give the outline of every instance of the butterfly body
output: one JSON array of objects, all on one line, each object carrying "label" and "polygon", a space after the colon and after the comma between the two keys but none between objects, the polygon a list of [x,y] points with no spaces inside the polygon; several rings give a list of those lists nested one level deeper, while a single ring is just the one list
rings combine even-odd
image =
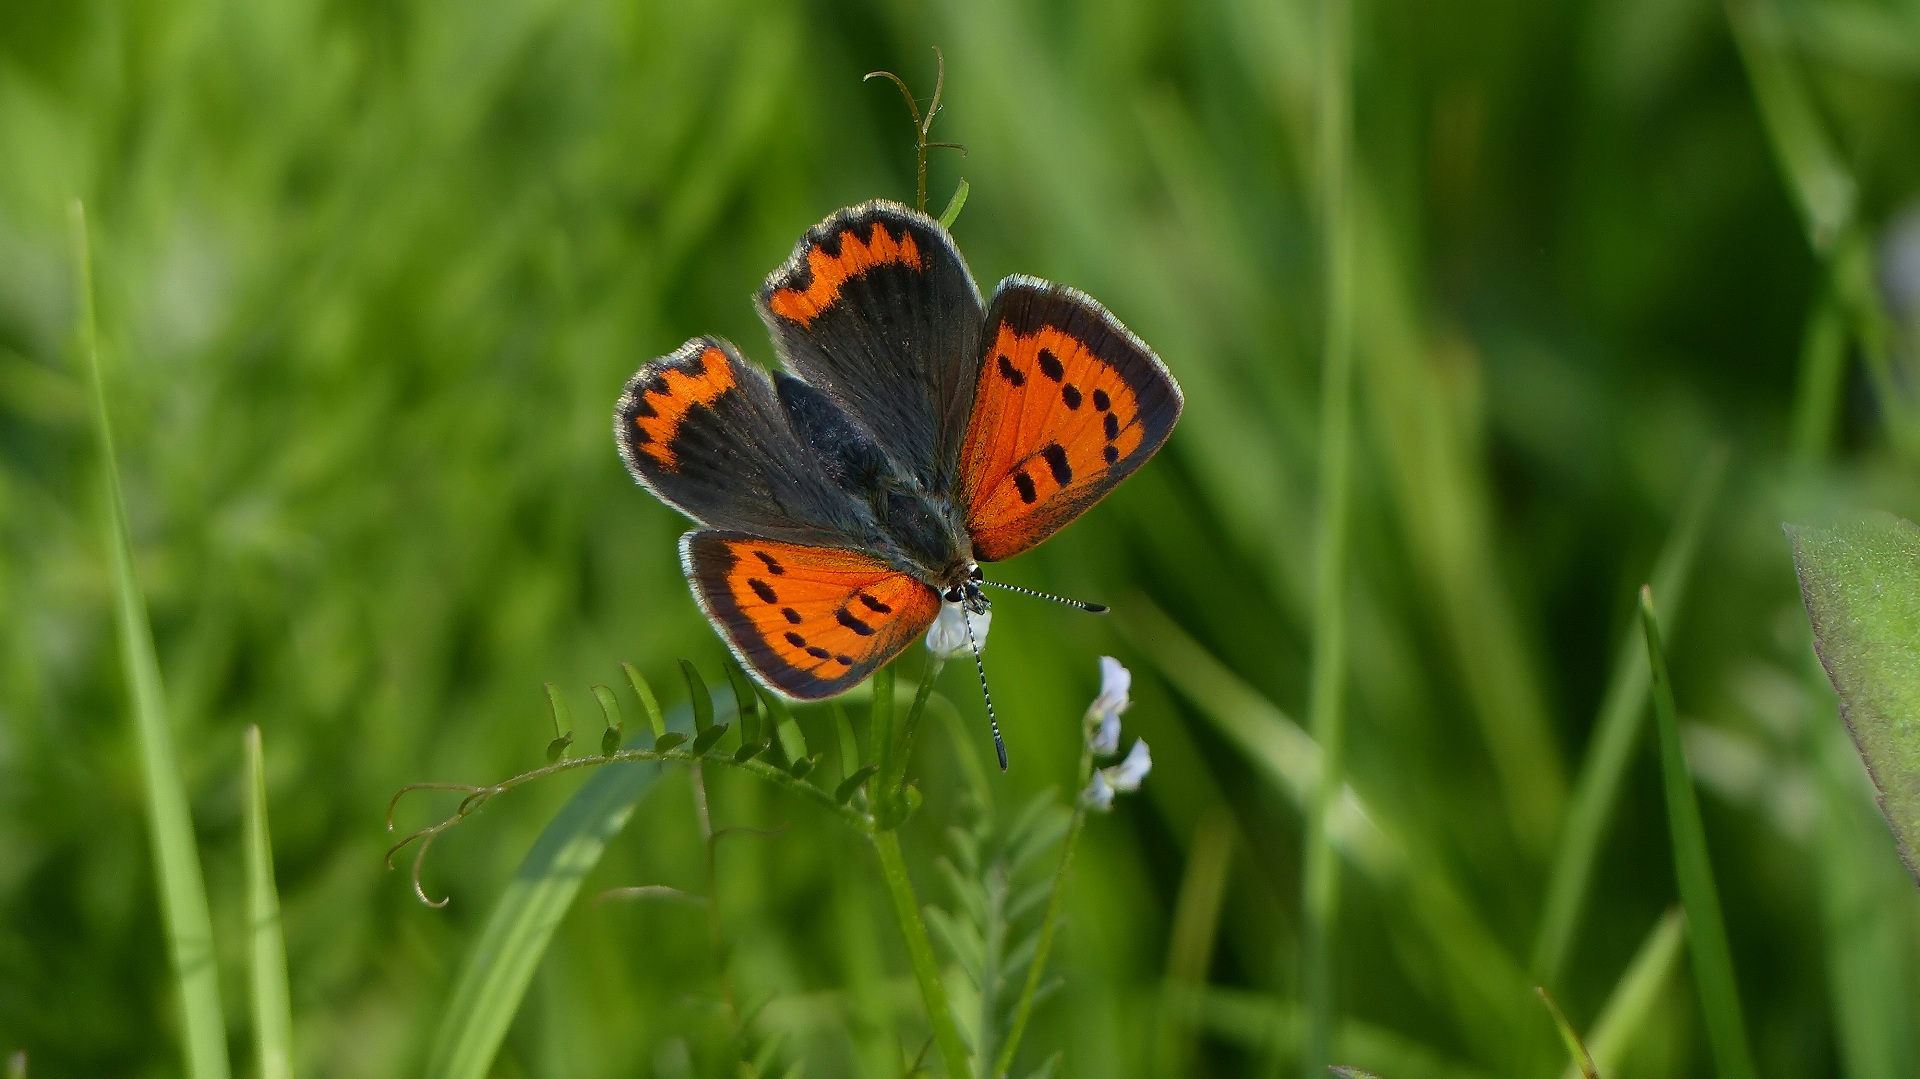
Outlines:
[{"label": "butterfly body", "polygon": [[984,613],[981,564],[1013,556],[1057,531],[1118,484],[1163,444],[1181,410],[1179,388],[1154,354],[1093,300],[1071,289],[1016,275],[1003,281],[986,304],[946,230],[926,215],[885,201],[843,209],[809,231],[755,299],[786,369],[768,376],[718,338],[699,337],[635,372],[615,408],[615,438],[635,479],[703,527],[682,537],[682,566],[704,611],[757,680],[788,697],[817,700],[851,688],[925,632],[945,603]]}]

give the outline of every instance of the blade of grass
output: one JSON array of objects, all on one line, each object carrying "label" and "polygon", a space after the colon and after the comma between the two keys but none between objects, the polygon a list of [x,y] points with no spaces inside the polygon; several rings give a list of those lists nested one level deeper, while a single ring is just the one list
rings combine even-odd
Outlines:
[{"label": "blade of grass", "polygon": [[261,731],[257,725],[249,726],[244,736],[248,795],[245,820],[252,1005],[256,1045],[261,1079],[290,1079],[292,1067],[290,994],[279,901],[273,870]]},{"label": "blade of grass", "polygon": [[[662,769],[658,764],[616,763],[603,766],[558,810],[531,848],[470,949],[434,1039],[426,1074],[433,1079],[484,1079],[552,936],[588,873],[598,864],[607,843],[624,828],[638,799],[651,787]],[[685,705],[674,708],[672,727],[685,730],[693,711]],[[630,737],[626,748],[645,748],[651,744],[650,731]]]},{"label": "blade of grass", "polygon": [[[1602,1075],[1616,1074],[1628,1049],[1632,1046],[1677,967],[1687,926],[1680,908],[1670,909],[1655,925],[1614,988],[1588,1035],[1587,1045],[1595,1067]],[[1582,1079],[1577,1067],[1570,1062],[1561,1079]]]},{"label": "blade of grass", "polygon": [[[1579,776],[1549,878],[1543,912],[1530,967],[1535,978],[1544,985],[1555,986],[1581,919],[1593,867],[1638,740],[1647,700],[1648,666],[1637,623],[1630,622],[1622,637],[1588,751]],[[1652,578],[1660,618],[1670,624],[1677,615],[1691,577],[1701,537],[1725,473],[1727,454],[1718,450],[1709,457],[1693,481],[1676,522],[1656,560]]]},{"label": "blade of grass", "polygon": [[1680,738],[1671,683],[1666,664],[1651,586],[1643,586],[1640,599],[1641,620],[1646,639],[1676,875],[1690,930],[1693,966],[1709,1040],[1721,1079],[1756,1079],[1697,799]]},{"label": "blade of grass", "polygon": [[[1347,213],[1350,140],[1349,0],[1320,0],[1318,118],[1324,310],[1316,552],[1309,703],[1310,723],[1322,757],[1317,789],[1309,810],[1302,887],[1302,993],[1307,1012],[1307,1035],[1299,1063],[1303,1076],[1319,1079],[1328,1062],[1334,1021],[1332,967],[1339,898],[1339,864],[1329,827],[1343,788],[1346,667],[1346,568],[1350,498],[1352,402],[1352,236]],[[1270,1070],[1277,1074],[1281,1063],[1276,1057]]]},{"label": "blade of grass", "polygon": [[1594,1060],[1551,995],[1545,987],[1536,987],[1535,992],[1548,1011],[1558,1034],[1567,1050],[1572,1066],[1578,1069],[1580,1079],[1600,1079]]},{"label": "blade of grass", "polygon": [[[1497,938],[1478,916],[1443,864],[1409,849],[1383,817],[1346,784],[1328,825],[1333,846],[1416,925],[1443,959],[1431,966],[1445,978],[1447,999],[1461,1025],[1490,1060],[1513,1051],[1513,1032],[1527,1022],[1529,983]],[[1305,731],[1201,647],[1143,596],[1134,595],[1123,605],[1119,627],[1135,647],[1153,660],[1160,672],[1248,761],[1260,777],[1302,811],[1318,791],[1321,751]]]},{"label": "blade of grass", "polygon": [[213,935],[187,795],[179,771],[150,624],[135,573],[98,351],[89,241],[84,206],[77,198],[69,207],[80,317],[79,342],[91,387],[93,420],[106,506],[106,541],[112,562],[117,597],[116,614],[123,671],[133,710],[145,784],[152,851],[158,876],[162,918],[179,995],[186,1070],[191,1079],[226,1079],[230,1072],[213,945]]}]

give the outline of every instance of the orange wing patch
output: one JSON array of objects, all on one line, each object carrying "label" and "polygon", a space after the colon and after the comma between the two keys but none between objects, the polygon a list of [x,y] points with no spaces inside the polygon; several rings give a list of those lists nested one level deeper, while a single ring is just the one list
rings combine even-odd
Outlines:
[{"label": "orange wing patch", "polygon": [[913,236],[903,229],[897,241],[887,230],[884,223],[875,221],[871,240],[863,243],[852,229],[840,232],[839,255],[830,255],[817,243],[806,255],[811,280],[805,289],[787,287],[773,291],[767,304],[775,314],[806,326],[821,312],[834,304],[844,283],[876,266],[891,264],[905,264],[917,271],[923,270],[921,256]]},{"label": "orange wing patch", "polygon": [[707,347],[698,358],[697,367],[691,371],[669,366],[645,386],[633,410],[634,444],[666,470],[676,471],[679,463],[672,444],[688,411],[695,407],[711,407],[716,400],[735,385],[732,371],[725,355],[718,347]]},{"label": "orange wing patch", "polygon": [[940,599],[934,589],[875,558],[853,551],[770,542],[735,534],[690,533],[683,545],[685,566],[711,620],[723,630],[738,657],[768,685],[794,698],[815,699],[835,695],[855,685],[925,632],[939,611]]},{"label": "orange wing patch", "polygon": [[1007,557],[1034,544],[1103,493],[1108,472],[1137,449],[1145,436],[1135,392],[1121,373],[1101,360],[1084,342],[1053,326],[1043,325],[1025,336],[1003,322],[983,364],[971,423],[962,456],[962,474],[970,478],[966,516],[977,555],[990,560]]}]

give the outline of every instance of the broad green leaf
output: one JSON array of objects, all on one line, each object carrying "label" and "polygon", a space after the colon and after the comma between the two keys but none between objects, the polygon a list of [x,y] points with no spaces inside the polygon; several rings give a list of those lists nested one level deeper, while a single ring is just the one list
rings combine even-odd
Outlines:
[{"label": "broad green leaf", "polygon": [[245,736],[247,798],[245,826],[251,990],[255,1040],[261,1079],[290,1079],[292,1068],[290,994],[279,901],[274,875],[267,805],[262,739],[258,725],[248,727]]},{"label": "broad green leaf", "polygon": [[130,695],[145,784],[152,851],[158,875],[162,919],[178,990],[187,1073],[192,1079],[226,1079],[230,1071],[217,977],[212,928],[187,797],[180,774],[149,619],[135,573],[97,346],[89,244],[84,207],[75,199],[71,213],[81,307],[80,343],[92,391],[93,418],[106,505],[106,541],[113,568],[116,593],[116,618],[126,690]]},{"label": "broad green leaf", "polygon": [[1911,871],[1920,830],[1920,527],[1890,515],[1877,515],[1825,527],[1789,526],[1802,597],[1813,627],[1815,649],[1839,696],[1844,717],[1879,792],[1880,804],[1898,839],[1902,856]]}]

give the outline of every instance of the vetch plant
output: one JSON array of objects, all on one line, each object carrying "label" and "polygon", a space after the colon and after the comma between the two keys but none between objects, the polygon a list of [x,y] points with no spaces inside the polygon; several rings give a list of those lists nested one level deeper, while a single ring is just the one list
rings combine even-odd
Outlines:
[{"label": "vetch plant", "polygon": [[[555,728],[548,764],[496,784],[420,783],[401,789],[389,807],[389,820],[402,797],[414,791],[453,790],[465,794],[449,815],[404,837],[389,850],[389,859],[413,845],[412,885],[421,902],[440,908],[420,880],[426,851],[435,839],[497,797],[536,779],[582,768],[650,762],[685,764],[690,769],[704,853],[704,895],[656,884],[614,889],[599,897],[683,899],[705,907],[719,967],[717,991],[742,1075],[758,1075],[772,1065],[779,1047],[771,1038],[756,1042],[729,972],[714,840],[741,829],[716,827],[706,768],[734,767],[821,807],[867,839],[875,854],[931,1031],[930,1048],[950,1077],[1008,1075],[1034,1011],[1059,983],[1045,972],[1062,913],[1065,876],[1087,813],[1109,809],[1115,794],[1136,791],[1152,766],[1144,740],[1116,762],[1096,769],[1096,760],[1118,754],[1121,715],[1129,708],[1130,672],[1112,657],[1101,658],[1102,689],[1082,716],[1083,742],[1076,783],[1081,793],[1069,812],[1051,793],[1037,797],[1004,825],[995,824],[986,772],[976,769],[961,808],[969,823],[949,829],[950,852],[939,864],[953,898],[952,909],[923,907],[907,868],[898,828],[923,807],[925,797],[909,777],[911,753],[954,638],[967,632],[956,620],[930,631],[919,683],[904,712],[898,713],[896,665],[885,666],[872,678],[864,753],[848,722],[840,729],[838,770],[823,765],[827,753],[809,751],[805,734],[785,703],[759,689],[735,666],[727,669],[731,700],[717,700],[693,663],[681,661],[689,697],[672,721],[693,731],[672,730],[644,676],[630,664],[623,667],[650,728],[628,738],[614,690],[593,687],[607,724],[597,754],[568,758],[573,742],[568,706],[557,686],[545,687]],[[579,817],[599,822],[591,839],[543,836],[528,861],[548,851],[537,872],[516,875],[516,888],[533,876],[527,894],[510,896],[482,936],[495,944],[479,949],[460,982],[428,1074],[465,1077],[485,1074],[558,919],[611,836],[624,826],[639,788],[622,797],[590,782],[555,820],[574,819],[574,802],[594,801]],[[953,1001],[935,949],[935,937],[972,989],[971,1000]],[[985,635],[985,619],[973,626],[976,646]],[[1058,859],[1048,872],[1042,861],[1058,847]],[[836,726],[849,717],[833,702]]]}]

